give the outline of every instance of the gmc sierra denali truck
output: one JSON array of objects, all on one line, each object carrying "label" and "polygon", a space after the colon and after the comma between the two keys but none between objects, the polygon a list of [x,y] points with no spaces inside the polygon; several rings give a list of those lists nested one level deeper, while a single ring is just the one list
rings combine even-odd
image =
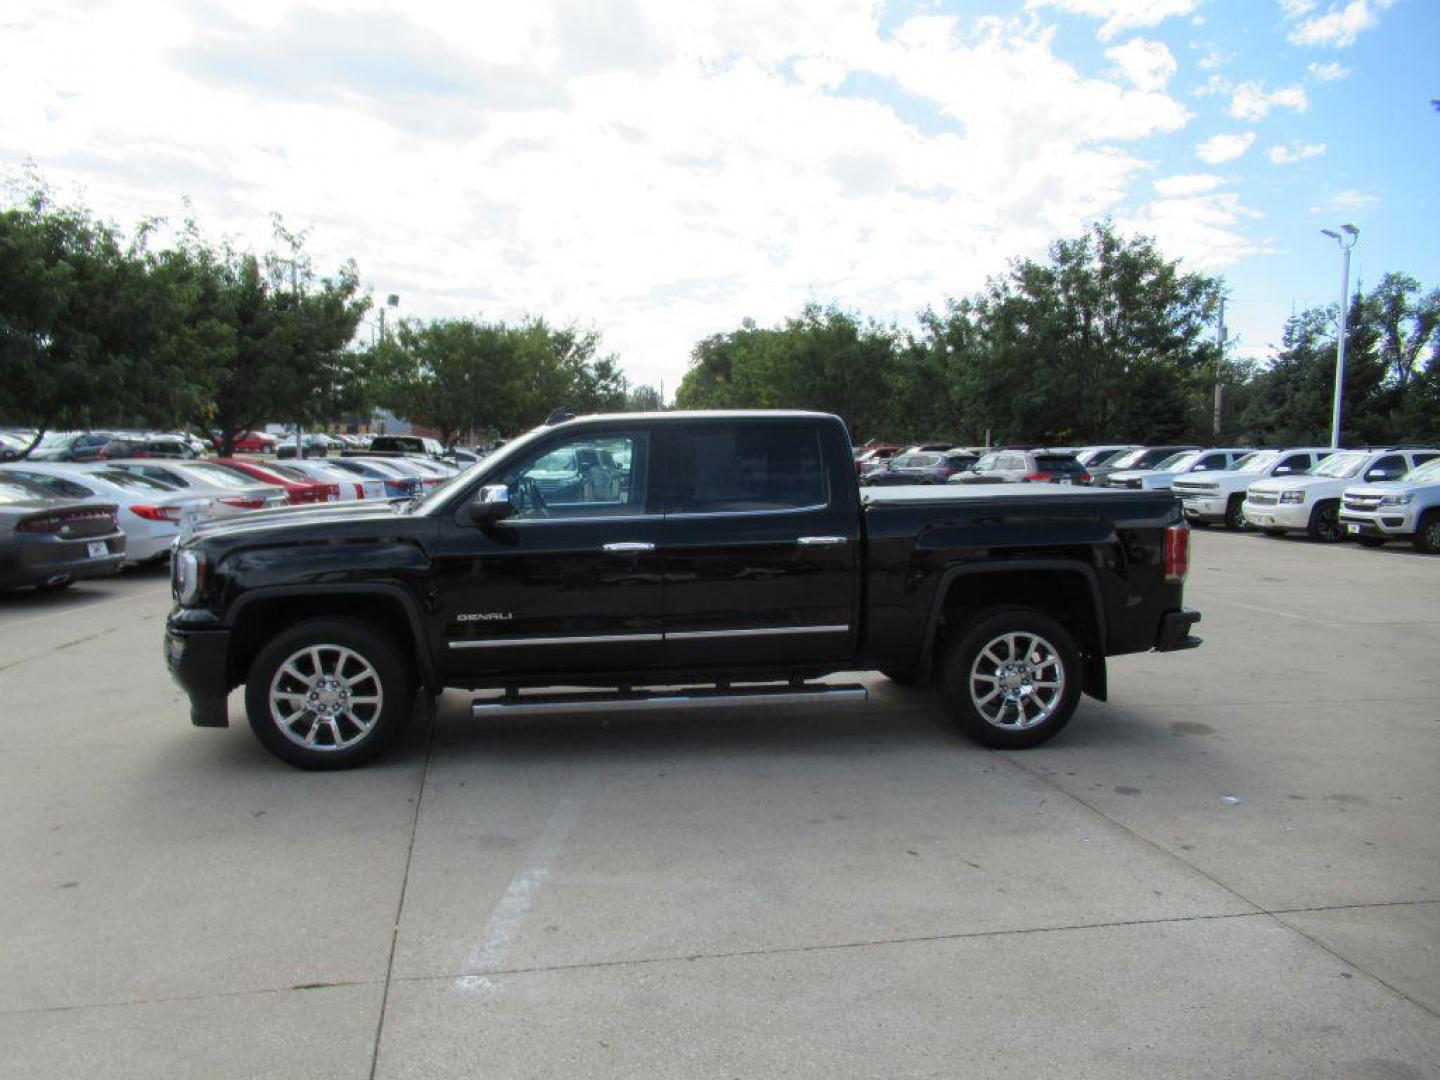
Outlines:
[{"label": "gmc sierra denali truck", "polygon": [[1190,536],[1177,500],[1168,493],[1095,490],[1042,484],[858,489],[845,424],[827,414],[759,411],[609,415],[562,419],[532,431],[422,498],[377,506],[357,503],[254,513],[229,525],[204,525],[178,547],[172,562],[173,609],[166,623],[165,656],[199,726],[226,726],[228,692],[243,684],[247,720],[266,748],[292,765],[316,769],[351,767],[380,754],[412,714],[416,690],[433,697],[447,686],[487,692],[471,704],[475,715],[864,701],[865,686],[816,681],[838,671],[877,670],[902,683],[937,684],[947,712],[966,733],[994,748],[1034,747],[1062,730],[1083,692],[1104,700],[1108,655],[1194,647],[1198,614],[1181,603]]}]

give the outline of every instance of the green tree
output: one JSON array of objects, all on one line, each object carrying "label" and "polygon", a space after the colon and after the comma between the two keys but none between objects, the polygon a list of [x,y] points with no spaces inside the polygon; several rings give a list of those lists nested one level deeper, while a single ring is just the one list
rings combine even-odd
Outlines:
[{"label": "green tree", "polygon": [[127,240],[114,226],[97,220],[84,208],[55,205],[46,189],[32,178],[22,187],[11,187],[12,206],[0,213],[0,385],[0,417],[40,430],[140,423],[174,423],[199,396],[182,345],[195,334],[187,322],[185,292],[162,258],[147,251],[148,226]]}]

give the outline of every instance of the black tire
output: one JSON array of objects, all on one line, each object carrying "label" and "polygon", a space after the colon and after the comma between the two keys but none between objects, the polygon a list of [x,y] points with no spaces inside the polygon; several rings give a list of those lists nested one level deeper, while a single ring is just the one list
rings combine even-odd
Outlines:
[{"label": "black tire", "polygon": [[59,580],[54,580],[41,583],[35,586],[38,592],[59,592],[68,589],[75,583],[73,578],[67,578]]},{"label": "black tire", "polygon": [[[405,652],[399,644],[367,622],[344,618],[318,618],[300,622],[277,635],[256,655],[247,677],[245,698],[247,717],[258,740],[273,754],[291,765],[310,770],[334,770],[356,767],[380,755],[404,727],[414,706],[415,682]],[[272,710],[272,686],[297,708],[286,726]],[[340,701],[336,695],[349,694],[351,688],[363,692]],[[378,703],[360,702],[361,698],[379,697]],[[313,706],[304,700],[307,696],[319,703]],[[301,745],[307,735],[314,745]],[[342,679],[354,685],[342,689]],[[291,672],[281,673],[289,662]],[[318,667],[311,657],[320,656]]]},{"label": "black tire", "polygon": [[903,686],[915,686],[918,681],[918,675],[915,671],[901,670],[882,670],[881,673],[889,680]]},{"label": "black tire", "polygon": [[1336,543],[1344,538],[1343,528],[1339,521],[1339,500],[1324,500],[1316,504],[1311,514],[1306,533],[1311,540],[1324,543]]},{"label": "black tire", "polygon": [[1384,546],[1387,542],[1386,538],[1372,536],[1358,535],[1353,538],[1363,547],[1370,548],[1379,548]]},{"label": "black tire", "polygon": [[1287,534],[1287,530],[1280,528],[1265,528],[1261,530],[1265,536],[1275,538],[1283,537]]},{"label": "black tire", "polygon": [[1414,548],[1421,553],[1430,554],[1440,554],[1440,513],[1432,510],[1424,514],[1418,524],[1412,540]]},{"label": "black tire", "polygon": [[1236,531],[1242,531],[1248,529],[1249,525],[1244,513],[1245,494],[1238,494],[1231,497],[1227,503],[1224,519],[1224,525],[1227,530]]},{"label": "black tire", "polygon": [[[1062,730],[1073,714],[1081,695],[1083,676],[1079,651],[1069,632],[1052,617],[1028,608],[992,608],[983,611],[957,634],[945,652],[940,681],[941,698],[956,725],[970,737],[987,746],[1003,749],[1019,749],[1041,745]],[[1028,677],[1017,670],[1016,676],[1025,680],[1021,686],[1006,689],[990,671],[1000,672],[1004,665],[992,663],[991,659],[1018,663],[1031,669]],[[982,711],[983,693],[978,695],[971,688],[992,685],[1004,699],[992,717]],[[1009,698],[1017,689],[1041,685],[1035,674],[1050,675],[1044,681],[1061,683],[1047,701],[1041,688]],[[1019,727],[1017,712],[1027,713],[1031,704],[1041,710],[1030,726]],[[1027,636],[1031,642],[1022,646],[1018,640],[1008,648],[1003,643],[1009,634]],[[1036,666],[1033,661],[1038,655],[1044,660]],[[1015,647],[1023,650],[1017,658]]]}]

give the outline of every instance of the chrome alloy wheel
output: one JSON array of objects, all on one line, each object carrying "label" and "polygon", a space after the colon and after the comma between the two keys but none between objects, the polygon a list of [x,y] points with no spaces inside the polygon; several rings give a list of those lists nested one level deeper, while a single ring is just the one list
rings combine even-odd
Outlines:
[{"label": "chrome alloy wheel", "polygon": [[269,710],[276,727],[291,741],[309,750],[336,751],[353,746],[368,736],[383,708],[383,692],[378,673],[364,657],[349,648],[333,644],[316,644],[295,652],[279,666],[269,688]]},{"label": "chrome alloy wheel", "polygon": [[1055,647],[1043,637],[1029,632],[1009,632],[992,639],[977,654],[969,674],[970,695],[977,712],[991,725],[1006,730],[1026,730],[1042,724],[1052,716],[1060,706],[1065,691],[1065,670]]}]

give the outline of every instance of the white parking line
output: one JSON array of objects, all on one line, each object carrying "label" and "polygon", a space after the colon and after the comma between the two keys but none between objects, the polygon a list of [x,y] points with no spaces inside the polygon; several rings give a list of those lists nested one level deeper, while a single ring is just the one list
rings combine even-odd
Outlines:
[{"label": "white parking line", "polygon": [[[494,970],[501,965],[540,889],[549,875],[552,863],[577,823],[585,796],[574,791],[560,799],[530,850],[524,866],[515,875],[486,920],[480,939],[472,951],[466,966],[469,971]],[[465,975],[456,979],[455,987],[462,991],[494,993],[500,988],[499,980],[485,975]]]},{"label": "white parking line", "polygon": [[1340,629],[1342,624],[1318,619],[1260,606],[1234,601],[1218,599],[1210,599],[1209,603],[1219,603],[1225,606],[1230,606],[1274,616],[1308,623],[1329,628]]},{"label": "white parking line", "polygon": [[0,619],[0,632],[74,614],[87,614],[97,609],[166,593],[169,587],[167,585],[160,588],[137,592],[107,600],[95,602],[80,602],[61,611],[52,612],[13,622]]}]

